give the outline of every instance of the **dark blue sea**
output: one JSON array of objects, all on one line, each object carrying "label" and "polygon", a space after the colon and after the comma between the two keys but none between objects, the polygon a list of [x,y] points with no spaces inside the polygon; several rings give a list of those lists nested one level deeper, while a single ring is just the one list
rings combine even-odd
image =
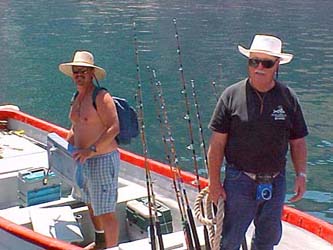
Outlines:
[{"label": "dark blue sea", "polygon": [[[68,110],[71,97],[76,88],[71,80],[58,71],[58,64],[70,60],[74,50],[85,49],[94,52],[96,64],[106,69],[108,77],[100,83],[114,95],[127,98],[133,106],[136,102],[134,98],[138,86],[134,48],[134,33],[137,37],[143,98],[145,130],[149,157],[166,161],[156,111],[156,103],[150,81],[151,75],[146,67],[154,68],[162,86],[170,125],[181,167],[193,173],[192,151],[186,149],[190,143],[187,121],[183,119],[185,112],[184,97],[181,84],[173,18],[177,21],[185,81],[187,86],[194,140],[200,173],[204,174],[198,128],[189,80],[194,80],[205,139],[208,145],[209,132],[207,126],[216,102],[215,94],[220,94],[225,87],[246,77],[246,59],[236,50],[239,43],[249,48],[254,33],[269,33],[280,37],[285,43],[284,50],[296,56],[291,64],[281,66],[279,79],[294,89],[299,96],[311,134],[307,138],[309,154],[308,163],[308,189],[303,200],[295,204],[288,204],[332,223],[333,219],[333,47],[333,0],[282,0],[278,1],[256,0],[188,0],[148,1],[121,0],[117,1],[99,0],[94,1],[70,0],[2,0],[0,6],[0,103],[16,104],[24,111],[65,127],[69,127]],[[288,199],[293,193],[293,172],[289,162],[288,167]],[[126,149],[142,154],[141,140],[137,139]],[[136,32],[132,29],[136,22]],[[215,91],[212,82],[217,86]]]}]

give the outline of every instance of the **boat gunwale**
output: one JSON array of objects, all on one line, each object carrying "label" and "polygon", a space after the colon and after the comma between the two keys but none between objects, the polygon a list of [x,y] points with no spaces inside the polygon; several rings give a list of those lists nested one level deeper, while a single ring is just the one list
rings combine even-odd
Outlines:
[{"label": "boat gunwale", "polygon": [[67,249],[76,250],[80,250],[84,249],[84,248],[68,243],[64,241],[46,236],[23,226],[19,225],[4,218],[0,216],[0,229],[4,230],[11,234],[35,245],[37,245],[41,247],[46,248],[49,250],[62,250]]},{"label": "boat gunwale", "polygon": [[[301,228],[318,236],[333,245],[333,225],[327,222],[313,216],[291,207],[284,205],[282,216],[282,220]],[[68,130],[57,125],[27,114],[17,110],[9,109],[0,109],[0,120],[14,119],[28,124],[48,132],[54,132],[64,138],[67,136]],[[142,168],[145,168],[145,159],[144,157],[119,148],[121,160]],[[168,165],[151,159],[147,159],[150,170],[158,174],[172,178],[172,174]],[[181,175],[184,182],[193,186],[196,186],[197,177],[193,174],[185,171],[181,171]],[[208,180],[200,176],[199,182],[202,189],[208,185]],[[29,229],[26,230],[30,230],[31,238],[34,238],[34,234],[36,239],[40,240],[39,234]],[[0,228],[6,230],[6,223],[1,218],[0,223]],[[10,231],[14,234],[19,234],[20,230],[15,231]],[[56,241],[60,241],[46,236],[43,236]],[[17,228],[24,226],[17,225]],[[52,249],[62,249],[60,248],[49,248]]]}]

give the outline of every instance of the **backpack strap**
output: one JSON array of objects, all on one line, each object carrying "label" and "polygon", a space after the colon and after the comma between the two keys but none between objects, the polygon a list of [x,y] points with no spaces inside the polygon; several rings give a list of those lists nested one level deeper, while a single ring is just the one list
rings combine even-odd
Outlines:
[{"label": "backpack strap", "polygon": [[100,86],[96,87],[95,88],[92,95],[93,107],[94,105],[95,110],[97,110],[96,100],[97,96],[100,91],[104,90],[108,92],[108,90],[106,88],[102,87],[98,87]]},{"label": "backpack strap", "polygon": [[[92,97],[93,107],[94,107],[96,111],[97,109],[96,100],[97,96],[100,91],[104,90],[108,92],[108,90],[106,88],[98,86],[96,86],[93,92]],[[70,105],[74,105],[73,104],[79,93],[78,91],[77,91],[73,93],[70,103]]]},{"label": "backpack strap", "polygon": [[74,92],[71,99],[70,104],[72,106],[79,93],[77,90],[76,92]]}]

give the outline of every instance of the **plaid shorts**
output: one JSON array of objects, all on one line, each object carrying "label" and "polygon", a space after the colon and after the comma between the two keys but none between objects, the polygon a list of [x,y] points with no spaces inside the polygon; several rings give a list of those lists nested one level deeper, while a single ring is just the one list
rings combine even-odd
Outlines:
[{"label": "plaid shorts", "polygon": [[[101,155],[88,159],[82,166],[82,173],[83,183],[82,187],[78,190],[74,190],[73,197],[87,204],[91,204],[95,216],[96,216],[112,212],[115,212],[116,204],[117,200],[118,182],[118,178],[120,162],[120,158],[118,150],[116,150],[110,153]],[[75,189],[79,189],[76,186]]]}]

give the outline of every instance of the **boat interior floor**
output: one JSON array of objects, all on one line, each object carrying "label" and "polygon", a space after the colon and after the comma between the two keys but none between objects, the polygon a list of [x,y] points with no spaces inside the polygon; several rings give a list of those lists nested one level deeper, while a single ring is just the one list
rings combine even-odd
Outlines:
[{"label": "boat interior floor", "polygon": [[[80,245],[85,246],[91,243],[94,239],[94,231],[86,205],[73,199],[70,193],[71,187],[65,184],[62,187],[62,194],[60,199],[26,207],[22,207],[18,200],[18,177],[20,172],[36,170],[42,168],[48,168],[48,162],[47,151],[32,141],[19,135],[5,131],[0,132],[0,216],[34,230],[32,220],[37,217],[37,221],[39,220],[38,213],[31,216],[32,210],[59,207],[67,207],[65,210],[70,214],[72,213],[81,230],[82,238],[78,239],[68,239],[69,242],[78,241]],[[129,200],[130,201],[147,196],[145,173],[144,169],[133,165],[122,160],[120,170],[118,199],[116,211],[120,224],[120,244],[118,249],[126,250],[129,249],[150,249],[146,231],[129,225],[128,216],[126,211]],[[166,245],[170,245],[168,249],[184,249],[185,243],[182,228],[182,223],[172,181],[158,174],[152,172],[151,176],[153,184],[153,190],[157,200],[166,205],[171,210],[173,233],[162,235]],[[283,222],[283,236],[281,242],[275,249],[280,250],[291,250],[317,249],[324,250],[332,249],[332,245],[313,234],[290,224]],[[192,208],[198,191],[193,186],[185,185],[188,199]],[[253,231],[253,224],[247,232],[247,240],[249,244]],[[202,229],[202,225],[196,222],[201,241],[203,244]],[[135,243],[132,239],[138,239]],[[51,232],[44,232],[47,235]]]}]

